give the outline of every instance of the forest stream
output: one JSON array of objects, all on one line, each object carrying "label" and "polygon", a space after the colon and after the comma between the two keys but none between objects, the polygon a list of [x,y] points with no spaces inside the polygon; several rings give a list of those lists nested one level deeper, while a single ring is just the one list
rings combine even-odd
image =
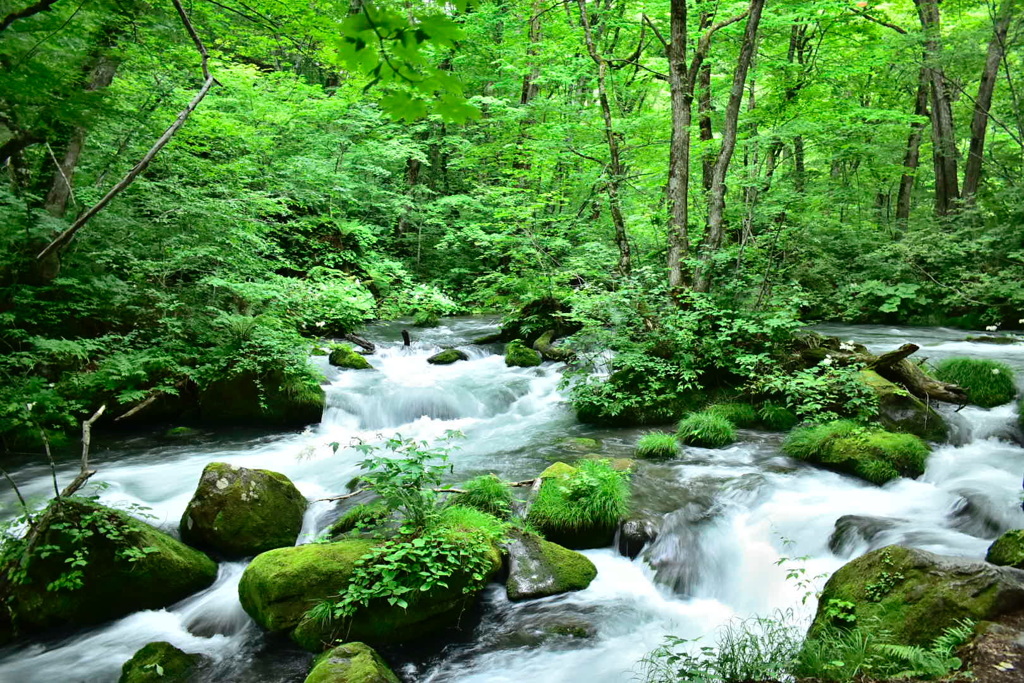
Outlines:
[{"label": "forest stream", "polygon": [[[782,435],[744,429],[737,443],[719,450],[686,447],[676,460],[640,463],[633,479],[635,513],[662,517],[660,536],[633,561],[610,548],[584,552],[600,570],[596,580],[584,591],[516,603],[509,602],[500,583],[488,586],[476,611],[463,615],[461,630],[434,642],[380,649],[402,680],[421,682],[619,682],[632,680],[639,660],[668,634],[712,642],[714,628],[734,618],[790,610],[807,624],[816,605],[805,597],[848,560],[894,542],[943,554],[982,558],[991,540],[1007,529],[1024,527],[1020,504],[1024,454],[1016,428],[1016,408],[1010,404],[992,409],[942,407],[951,426],[952,443],[935,448],[919,480],[899,479],[882,487],[799,463],[778,453]],[[529,479],[553,462],[582,455],[563,443],[567,436],[600,439],[602,456],[629,457],[643,429],[598,429],[577,423],[559,390],[562,365],[550,362],[534,368],[507,368],[498,346],[471,346],[469,340],[494,330],[496,318],[445,319],[440,327],[417,331],[411,347],[402,346],[400,322],[372,326],[363,333],[379,347],[369,358],[376,372],[342,371],[316,358],[329,381],[323,422],[302,432],[267,435],[203,435],[178,442],[145,436],[98,444],[93,453],[100,502],[110,505],[136,504],[150,508],[153,524],[174,531],[206,464],[215,461],[284,472],[310,501],[345,493],[363,455],[348,446],[356,438],[370,443],[394,435],[430,441],[453,429],[465,433],[452,454],[455,482],[491,471],[509,480]],[[0,650],[0,682],[116,681],[122,664],[145,643],[161,640],[213,658],[202,680],[262,682],[303,681],[312,657],[281,636],[266,636],[239,606],[237,587],[245,562],[226,562],[213,586],[167,609],[142,612],[84,631]],[[1004,361],[1024,377],[1024,344],[1000,346],[958,341],[969,333],[954,329],[827,325],[818,331],[861,342],[876,354],[913,341],[933,360],[960,355]],[[307,511],[299,543],[309,542],[341,513],[336,502],[314,502]],[[51,486],[48,468],[35,461],[11,472],[28,496],[45,497]],[[426,358],[449,344],[461,347],[470,359],[448,366],[427,365]],[[70,480],[78,463],[67,463],[59,479]],[[15,503],[9,494],[3,509],[10,515]],[[806,580],[787,578],[793,570]]]}]

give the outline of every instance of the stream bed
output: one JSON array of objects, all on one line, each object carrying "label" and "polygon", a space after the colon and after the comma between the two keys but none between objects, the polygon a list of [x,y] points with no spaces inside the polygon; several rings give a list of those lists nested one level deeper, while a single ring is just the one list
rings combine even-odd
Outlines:
[{"label": "stream bed", "polygon": [[[616,683],[633,680],[638,660],[670,634],[712,642],[715,628],[735,618],[792,609],[795,619],[809,620],[816,605],[806,595],[844,563],[869,550],[896,542],[944,554],[982,558],[993,538],[1006,529],[1024,527],[1020,503],[1024,461],[1013,404],[986,410],[973,407],[944,412],[953,427],[953,443],[935,448],[922,478],[897,480],[881,487],[801,464],[779,454],[781,435],[742,429],[739,442],[723,449],[685,448],[679,458],[665,462],[640,462],[633,481],[637,510],[662,518],[660,537],[633,561],[609,549],[585,551],[600,573],[585,591],[511,604],[500,585],[488,586],[477,609],[463,616],[461,630],[436,641],[380,650],[404,681]],[[180,441],[145,436],[97,446],[93,455],[100,502],[110,505],[138,504],[150,508],[150,522],[173,532],[206,464],[216,461],[283,472],[310,501],[345,492],[363,456],[348,446],[355,439],[373,443],[394,435],[431,441],[454,429],[466,434],[452,454],[457,482],[491,471],[511,481],[531,478],[554,461],[580,456],[561,441],[570,436],[600,439],[602,456],[629,457],[643,430],[595,428],[578,424],[560,392],[561,364],[546,363],[536,368],[506,368],[498,346],[468,346],[468,341],[494,330],[496,318],[445,319],[441,327],[416,331],[412,347],[402,347],[400,323],[379,324],[364,332],[379,348],[369,359],[376,371],[340,371],[317,358],[329,381],[323,422],[300,433],[205,435]],[[94,628],[0,650],[0,681],[13,683],[114,682],[124,661],[145,643],[163,639],[186,651],[208,654],[214,663],[202,675],[208,681],[302,682],[313,657],[281,637],[265,635],[240,608],[236,590],[245,562],[222,563],[215,585],[165,610],[144,611]],[[1004,346],[958,341],[971,333],[950,329],[828,325],[817,330],[863,343],[879,353],[912,341],[922,346],[919,357],[973,356],[1005,361],[1024,378],[1024,344]],[[27,495],[43,499],[51,487],[48,469],[34,460],[11,472]],[[335,503],[315,502],[308,508],[299,542],[308,542],[339,515]],[[459,345],[471,358],[450,366],[430,366],[425,359],[446,345]],[[5,488],[0,513],[13,515],[14,495]],[[785,578],[796,567],[811,584]],[[68,463],[60,478],[69,481],[78,463]]]}]

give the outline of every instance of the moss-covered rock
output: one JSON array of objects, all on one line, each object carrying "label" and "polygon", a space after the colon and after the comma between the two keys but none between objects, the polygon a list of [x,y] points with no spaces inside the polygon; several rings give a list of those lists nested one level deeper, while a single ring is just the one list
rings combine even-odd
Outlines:
[{"label": "moss-covered rock", "polygon": [[399,679],[388,667],[380,655],[366,644],[358,642],[351,642],[332,648],[316,657],[311,670],[304,683],[400,683]]},{"label": "moss-covered rock", "polygon": [[[24,582],[15,582],[9,588],[9,605],[13,632],[6,636],[26,634],[55,626],[87,626],[142,610],[163,608],[211,585],[217,576],[217,566],[209,557],[153,527],[126,514],[85,499],[65,498],[44,533],[39,548],[47,548],[46,557],[38,551],[30,557]],[[70,563],[73,558],[82,558],[86,562],[76,569]]]},{"label": "moss-covered rock", "polygon": [[320,422],[325,404],[325,393],[314,376],[288,377],[279,372],[274,372],[262,377],[249,373],[242,373],[214,382],[199,393],[200,417],[204,423],[220,426],[227,425],[267,426],[296,428]]},{"label": "moss-covered rock", "polygon": [[254,555],[276,548],[293,546],[301,529],[307,501],[286,476],[276,472],[238,467],[225,463],[210,463],[204,469],[197,489],[182,516],[179,527],[182,540],[193,546],[210,549],[229,557],[240,557]]},{"label": "moss-covered rock", "polygon": [[[895,546],[889,546],[869,553],[843,566],[826,583],[808,636],[813,637],[828,625],[840,625],[831,623],[838,608],[853,615],[857,624],[873,630],[887,630],[893,643],[927,646],[947,628],[954,626],[960,619],[987,620],[1024,607],[1024,571],[963,558],[941,556],[921,550]],[[851,603],[851,608],[838,603]]]},{"label": "moss-covered rock", "polygon": [[393,513],[380,500],[368,503],[358,504],[345,511],[328,529],[327,536],[332,539],[337,539],[343,535],[362,528],[373,529],[391,517]]},{"label": "moss-covered rock", "polygon": [[552,464],[540,473],[539,478],[544,479],[559,477],[568,477],[576,472],[576,468],[563,462],[559,461]]},{"label": "moss-covered rock", "polygon": [[349,581],[356,561],[374,547],[375,541],[355,539],[335,543],[306,545],[272,550],[256,556],[245,570],[239,584],[239,599],[244,610],[263,628],[273,632],[289,631],[299,624],[306,612],[317,603],[336,595]]},{"label": "moss-covered rock", "polygon": [[600,450],[602,446],[600,440],[586,437],[568,437],[562,439],[558,442],[558,446],[562,449],[580,453],[588,453]]},{"label": "moss-covered rock", "polygon": [[467,354],[455,348],[449,348],[431,356],[427,360],[428,363],[436,365],[448,365],[460,361],[464,361],[469,359]]},{"label": "moss-covered rock", "polygon": [[1015,376],[1012,368],[1004,363],[992,360],[969,358],[949,358],[938,363],[935,369],[935,377],[942,381],[958,385],[965,390],[971,403],[985,408],[990,408],[1011,402],[1016,396]]},{"label": "moss-covered rock", "polygon": [[901,387],[870,370],[860,371],[860,380],[875,392],[879,402],[879,421],[887,430],[912,434],[929,441],[944,442],[948,436],[947,425],[941,416],[933,409]]},{"label": "moss-covered rock", "polygon": [[506,546],[509,560],[509,573],[506,585],[509,600],[521,600],[539,598],[584,589],[589,586],[597,574],[597,569],[589,559],[583,555],[532,535],[518,533],[514,535]]},{"label": "moss-covered rock", "polygon": [[333,366],[349,369],[372,369],[372,366],[364,356],[353,350],[350,346],[344,345],[333,346],[327,361]]},{"label": "moss-covered rock", "polygon": [[1020,569],[1024,569],[1024,529],[1014,529],[1006,532],[993,542],[987,551],[986,560],[995,565],[1014,567]]},{"label": "moss-covered rock", "polygon": [[506,348],[505,359],[506,366],[511,367],[532,367],[539,366],[543,360],[541,354],[533,349],[526,347],[522,342],[517,340],[509,343]]},{"label": "moss-covered rock", "polygon": [[792,457],[806,461],[837,472],[853,475],[879,485],[900,477],[915,478],[923,474],[930,449],[920,438],[910,434],[898,434],[881,430],[865,428],[851,421],[840,420],[823,424],[793,430],[782,445],[783,452]]},{"label": "moss-covered rock", "polygon": [[147,644],[139,650],[123,665],[119,683],[186,683],[195,680],[204,659],[202,655],[186,653],[167,642],[160,641]]},{"label": "moss-covered rock", "polygon": [[567,548],[580,549],[604,547],[612,543],[616,530],[629,509],[630,492],[628,484],[629,470],[621,471],[614,468],[609,459],[580,459],[574,467],[558,462],[548,467],[540,476],[542,483],[528,510],[527,520],[549,540]]},{"label": "moss-covered rock", "polygon": [[202,432],[194,428],[182,426],[180,426],[167,429],[164,433],[164,437],[168,439],[184,440],[194,438],[201,435]]}]

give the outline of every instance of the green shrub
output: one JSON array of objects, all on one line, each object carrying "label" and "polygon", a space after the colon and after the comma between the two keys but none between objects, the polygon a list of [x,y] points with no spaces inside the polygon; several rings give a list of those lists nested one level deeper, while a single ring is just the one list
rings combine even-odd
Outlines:
[{"label": "green shrub", "polygon": [[563,475],[546,479],[529,510],[528,521],[537,528],[546,531],[555,530],[566,533],[585,531],[595,528],[612,528],[628,513],[630,492],[628,486],[629,472],[615,471],[608,460],[580,460],[574,470]]},{"label": "green shrub", "polygon": [[656,432],[645,434],[638,442],[635,449],[636,457],[647,458],[668,458],[677,454],[677,443],[674,435],[663,433]]},{"label": "green shrub", "polygon": [[709,407],[704,411],[712,414],[717,415],[726,419],[736,427],[741,428],[749,428],[755,426],[759,420],[758,412],[750,404],[742,403],[719,403]]},{"label": "green shrub", "polygon": [[514,499],[509,484],[493,474],[478,476],[462,485],[466,493],[460,494],[455,500],[457,505],[473,508],[501,519],[506,519],[511,515]]},{"label": "green shrub", "polygon": [[1012,401],[1016,395],[1014,371],[1007,365],[998,361],[966,358],[953,358],[941,361],[935,368],[935,377],[942,381],[952,383],[964,388],[971,403],[987,408],[991,408]]},{"label": "green shrub", "polygon": [[770,401],[764,403],[758,411],[758,416],[761,424],[767,429],[773,431],[787,431],[795,427],[799,420],[795,413],[785,406]]},{"label": "green shrub", "polygon": [[735,429],[732,423],[724,417],[709,411],[702,411],[685,416],[679,423],[676,438],[687,445],[711,448],[719,448],[727,445],[735,441]]},{"label": "green shrub", "polygon": [[439,325],[440,319],[437,313],[427,310],[421,310],[414,315],[413,324],[415,327],[426,328],[436,327]]},{"label": "green shrub", "polygon": [[793,430],[782,445],[783,452],[792,457],[819,465],[843,473],[854,475],[876,484],[883,484],[900,476],[917,477],[924,472],[929,449],[926,443],[914,435],[888,432],[883,430],[866,428],[848,420],[841,420]]}]

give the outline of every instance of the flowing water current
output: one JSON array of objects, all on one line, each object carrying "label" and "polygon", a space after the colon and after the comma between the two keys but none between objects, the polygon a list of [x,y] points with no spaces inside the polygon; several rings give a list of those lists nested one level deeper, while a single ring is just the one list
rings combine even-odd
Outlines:
[{"label": "flowing water current", "polygon": [[[794,462],[778,453],[781,435],[741,430],[739,443],[720,450],[686,448],[676,461],[640,464],[634,478],[636,513],[661,521],[661,535],[634,561],[608,549],[585,551],[600,572],[585,591],[511,604],[500,585],[488,586],[476,611],[463,617],[460,631],[437,641],[381,650],[405,681],[614,683],[633,680],[637,661],[669,634],[712,641],[715,628],[734,619],[788,609],[805,621],[813,614],[814,600],[804,597],[845,562],[873,548],[898,543],[941,553],[981,558],[999,532],[1024,526],[1020,503],[1024,456],[1013,404],[989,410],[970,407],[945,414],[954,428],[954,444],[936,447],[920,480],[900,479],[881,488]],[[442,327],[417,332],[411,348],[402,347],[399,323],[375,326],[365,334],[379,345],[370,360],[376,371],[340,371],[317,358],[329,381],[323,422],[300,433],[208,435],[181,442],[142,437],[97,446],[93,453],[101,503],[146,505],[155,524],[173,532],[206,464],[216,461],[283,472],[311,501],[345,492],[363,456],[347,446],[357,439],[372,443],[393,435],[432,441],[454,428],[466,435],[453,455],[458,481],[491,471],[511,481],[531,478],[553,461],[579,456],[560,441],[578,435],[600,439],[602,455],[629,457],[641,430],[593,428],[577,424],[559,389],[562,366],[548,362],[537,368],[505,368],[499,347],[470,346],[468,340],[494,330],[493,318],[448,319]],[[186,651],[208,654],[214,662],[203,675],[206,681],[302,682],[312,658],[280,637],[265,635],[240,608],[236,590],[245,562],[222,563],[215,585],[167,609],[140,612],[93,629],[0,650],[0,681],[13,683],[116,682],[123,662],[148,641],[165,640]],[[933,360],[954,356],[991,357],[1011,364],[1024,378],[1024,344],[1000,346],[958,341],[968,333],[942,328],[889,328],[877,326],[821,326],[819,331],[864,343],[878,353],[911,341]],[[12,473],[26,494],[44,498],[51,487],[48,470],[32,461]],[[299,542],[308,542],[340,514],[335,503],[311,503]],[[471,359],[448,366],[430,366],[424,360],[443,345],[461,345]],[[0,502],[13,515],[13,495],[6,489]],[[77,464],[68,463],[61,480],[69,481]]]}]

